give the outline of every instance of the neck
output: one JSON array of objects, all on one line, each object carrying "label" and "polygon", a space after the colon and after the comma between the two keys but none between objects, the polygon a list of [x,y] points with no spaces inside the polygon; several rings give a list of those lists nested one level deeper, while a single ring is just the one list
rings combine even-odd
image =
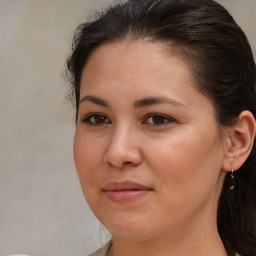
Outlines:
[{"label": "neck", "polygon": [[147,241],[141,242],[125,241],[117,239],[113,239],[113,244],[108,256],[164,256],[168,255],[183,256],[188,256],[186,255],[195,256],[205,256],[203,255],[212,256],[227,256],[227,254],[220,238],[211,238],[206,236],[201,242],[200,244],[193,240],[188,241],[184,239],[179,243],[172,241],[167,240],[167,239],[160,242],[158,241]]}]

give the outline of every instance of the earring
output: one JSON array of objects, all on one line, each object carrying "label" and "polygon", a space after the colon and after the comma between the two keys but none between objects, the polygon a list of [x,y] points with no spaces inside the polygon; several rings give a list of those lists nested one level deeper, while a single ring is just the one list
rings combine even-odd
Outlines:
[{"label": "earring", "polygon": [[231,176],[231,183],[230,181],[231,184],[229,188],[231,190],[232,190],[236,187],[234,185],[234,181],[235,177],[234,179],[234,173],[233,168],[230,176]]}]

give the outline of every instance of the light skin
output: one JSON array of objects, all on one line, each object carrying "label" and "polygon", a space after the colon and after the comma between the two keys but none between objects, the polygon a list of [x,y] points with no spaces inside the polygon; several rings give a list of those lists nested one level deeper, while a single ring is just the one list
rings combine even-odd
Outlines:
[{"label": "light skin", "polygon": [[[168,255],[183,256],[213,255],[223,256],[227,255],[217,231],[216,216],[218,201],[226,173],[241,166],[250,153],[255,133],[255,121],[251,113],[247,111],[242,112],[236,126],[224,129],[224,137],[220,138],[219,128],[215,119],[213,103],[196,89],[193,77],[187,64],[179,57],[167,52],[161,44],[140,40],[132,42],[127,41],[108,43],[97,48],[91,55],[84,68],[81,81],[79,113],[74,143],[74,158],[82,188],[87,201],[95,215],[112,232],[113,246],[110,252],[111,256],[146,255],[164,256]],[[134,200],[118,202],[111,200],[104,191],[106,184],[113,182],[122,182],[127,180],[135,182],[147,187],[151,190]]]}]

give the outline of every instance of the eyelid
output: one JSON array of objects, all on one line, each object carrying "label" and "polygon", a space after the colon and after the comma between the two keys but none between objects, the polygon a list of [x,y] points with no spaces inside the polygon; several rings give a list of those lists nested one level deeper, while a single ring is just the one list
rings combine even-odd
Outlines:
[{"label": "eyelid", "polygon": [[[85,115],[86,116],[82,118],[81,117],[80,122],[88,124],[88,125],[97,126],[105,124],[111,123],[111,122],[108,117],[104,114],[99,112],[92,112],[94,113],[89,113]],[[95,116],[100,116],[105,118],[109,120],[109,122],[98,123],[94,123],[90,121],[90,117],[91,118]]]},{"label": "eyelid", "polygon": [[175,122],[176,122],[178,121],[173,118],[164,114],[158,113],[151,113],[146,115],[145,115],[143,119],[143,121],[144,119],[143,124],[147,124],[146,121],[148,119],[152,117],[160,116],[161,117],[168,121],[169,122],[165,122],[161,124],[148,124],[151,125],[158,126],[165,125]]}]

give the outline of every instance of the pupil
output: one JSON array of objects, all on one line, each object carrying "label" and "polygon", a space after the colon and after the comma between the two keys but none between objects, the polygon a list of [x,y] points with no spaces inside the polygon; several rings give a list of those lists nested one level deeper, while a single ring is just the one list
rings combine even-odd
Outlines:
[{"label": "pupil", "polygon": [[156,116],[152,118],[154,119],[153,120],[155,124],[159,124],[163,123],[163,120],[164,118],[160,116]]},{"label": "pupil", "polygon": [[102,116],[96,115],[95,117],[95,121],[96,123],[100,123],[104,122],[104,117]]}]

